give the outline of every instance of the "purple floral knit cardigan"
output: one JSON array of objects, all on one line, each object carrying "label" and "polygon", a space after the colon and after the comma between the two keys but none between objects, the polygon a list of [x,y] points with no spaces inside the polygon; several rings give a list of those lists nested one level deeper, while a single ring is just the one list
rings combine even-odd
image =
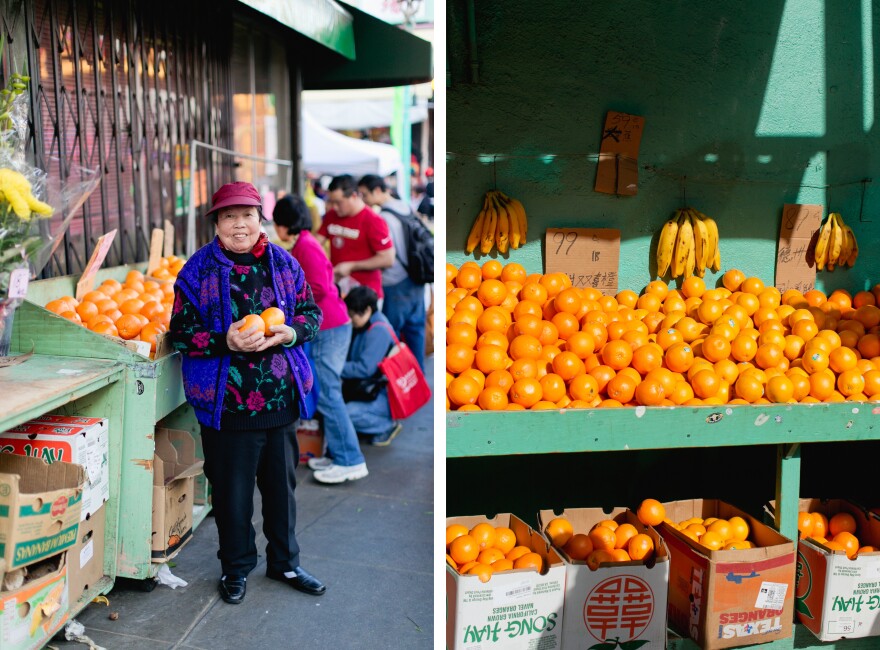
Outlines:
[{"label": "purple floral knit cardigan", "polygon": [[[223,252],[216,237],[212,242],[198,250],[186,263],[177,277],[176,286],[197,309],[205,327],[211,331],[225,333],[231,324],[229,272],[234,264]],[[305,412],[304,398],[311,391],[313,384],[312,371],[301,345],[314,337],[318,329],[305,328],[305,317],[295,314],[295,307],[299,299],[305,299],[307,287],[304,273],[296,260],[279,246],[270,243],[267,248],[269,267],[278,307],[285,313],[285,322],[297,329],[298,337],[295,346],[283,349],[296,383],[300,412]],[[182,359],[182,373],[186,399],[193,407],[200,424],[214,428],[220,427],[224,393],[230,362],[229,355],[201,358],[184,355]]]}]

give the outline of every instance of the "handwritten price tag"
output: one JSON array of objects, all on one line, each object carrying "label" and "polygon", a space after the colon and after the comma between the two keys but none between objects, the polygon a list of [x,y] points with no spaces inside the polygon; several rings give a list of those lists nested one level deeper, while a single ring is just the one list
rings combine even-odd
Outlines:
[{"label": "handwritten price tag", "polygon": [[20,268],[12,271],[10,274],[8,289],[8,298],[12,299],[19,298],[25,298],[29,281],[29,268]]},{"label": "handwritten price tag", "polygon": [[594,188],[597,192],[621,195],[637,195],[638,173],[638,158],[641,139],[645,123],[645,117],[612,111],[608,111],[602,136],[596,180]]},{"label": "handwritten price tag", "polygon": [[598,289],[604,294],[612,295],[617,293],[619,269],[620,239],[620,231],[616,229],[597,229],[581,228],[555,229],[551,228],[546,230],[546,273],[559,272],[566,273],[571,279],[573,286],[578,288],[589,287]]},{"label": "handwritten price tag", "polygon": [[811,204],[784,204],[777,251],[776,274],[776,287],[783,292],[789,289],[795,289],[803,293],[814,288],[816,272],[813,257],[813,236],[820,226],[822,220],[823,206]]},{"label": "handwritten price tag", "polygon": [[82,296],[91,291],[94,285],[95,275],[101,266],[109,251],[118,230],[115,229],[103,235],[97,240],[95,248],[91,257],[87,264],[79,281],[76,286],[76,296],[77,300],[81,300]]}]

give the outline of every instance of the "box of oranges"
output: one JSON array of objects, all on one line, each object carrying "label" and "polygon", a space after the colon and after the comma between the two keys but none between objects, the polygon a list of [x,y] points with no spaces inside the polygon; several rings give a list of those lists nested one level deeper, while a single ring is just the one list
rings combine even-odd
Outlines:
[{"label": "box of oranges", "polygon": [[561,558],[539,533],[513,514],[499,514],[490,519],[482,516],[451,517],[446,520],[446,549],[447,649],[496,648],[530,650],[539,648],[561,648],[566,568]]},{"label": "box of oranges", "polygon": [[538,513],[539,526],[566,560],[566,586],[563,633],[563,646],[567,648],[612,647],[638,647],[661,650],[666,647],[666,628],[669,557],[662,539],[654,528],[643,524],[631,510],[619,507],[607,512],[600,508],[565,509],[559,516],[551,510],[543,510]]},{"label": "box of oranges", "polygon": [[795,581],[795,543],[757,519],[722,501],[696,499],[665,503],[665,521],[658,527],[671,555],[669,591],[669,625],[677,632],[692,639],[703,649],[728,648],[774,641],[792,636]]},{"label": "box of oranges", "polygon": [[880,635],[880,521],[875,514],[845,500],[800,499],[798,520],[799,536],[797,563],[797,583],[795,597],[795,610],[799,621],[822,641],[831,641],[843,638],[856,638]]}]

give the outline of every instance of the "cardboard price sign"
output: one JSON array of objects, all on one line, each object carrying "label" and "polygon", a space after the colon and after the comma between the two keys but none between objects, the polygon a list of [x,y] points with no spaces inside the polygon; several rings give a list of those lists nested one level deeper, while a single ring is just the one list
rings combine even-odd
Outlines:
[{"label": "cardboard price sign", "polygon": [[84,295],[93,289],[95,276],[110,249],[110,248],[118,230],[115,229],[103,235],[97,240],[95,248],[91,257],[85,268],[83,273],[79,281],[76,286],[76,292],[75,296],[77,300],[81,300]]},{"label": "cardboard price sign", "polygon": [[163,250],[165,243],[165,238],[164,231],[158,228],[154,228],[151,234],[150,249],[146,274],[147,276],[151,276],[154,271],[158,268],[163,254]]},{"label": "cardboard price sign", "polygon": [[169,256],[174,254],[174,226],[170,220],[166,219],[164,222],[164,256]]},{"label": "cardboard price sign", "polygon": [[546,256],[545,273],[562,272],[570,276],[574,288],[589,287],[598,289],[604,294],[616,294],[618,286],[620,243],[620,229],[564,228],[552,228],[546,230]]},{"label": "cardboard price sign", "polygon": [[824,206],[811,204],[784,204],[777,250],[775,285],[781,292],[791,289],[795,289],[803,293],[814,288],[816,275],[815,263],[811,244],[813,236],[820,227]]},{"label": "cardboard price sign", "polygon": [[637,195],[638,171],[638,154],[645,121],[644,117],[613,111],[607,113],[601,144],[596,179],[594,189],[598,192],[621,195]]}]

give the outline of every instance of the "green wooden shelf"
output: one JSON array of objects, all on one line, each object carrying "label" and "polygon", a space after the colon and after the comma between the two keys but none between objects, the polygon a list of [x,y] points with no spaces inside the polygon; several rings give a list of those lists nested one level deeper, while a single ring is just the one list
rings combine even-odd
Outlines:
[{"label": "green wooden shelf", "polygon": [[[46,310],[42,306],[51,299],[75,294],[77,277],[66,276],[30,283],[27,298],[15,315],[12,337],[13,349],[23,353],[32,350],[39,354],[66,358],[65,363],[77,360],[85,362],[118,363],[122,373],[120,401],[125,405],[121,441],[121,485],[125,487],[119,493],[119,524],[115,534],[116,575],[136,579],[148,579],[155,576],[159,567],[151,557],[154,432],[157,422],[167,418],[175,426],[192,432],[197,442],[197,454],[201,457],[199,429],[191,408],[186,404],[182,383],[180,354],[175,353],[153,360],[125,347],[120,342],[93,332]],[[144,270],[145,264],[101,269],[96,276],[96,285],[109,277],[123,282],[130,269]],[[208,508],[207,485],[202,477],[199,484]]]}]

